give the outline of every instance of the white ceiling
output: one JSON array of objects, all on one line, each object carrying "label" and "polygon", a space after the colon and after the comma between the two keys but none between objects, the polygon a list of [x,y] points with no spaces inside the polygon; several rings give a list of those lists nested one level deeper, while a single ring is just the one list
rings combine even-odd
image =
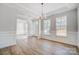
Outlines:
[{"label": "white ceiling", "polygon": [[[77,5],[77,3],[45,3],[44,6],[44,13],[48,13],[59,9],[64,7],[71,8],[78,6]],[[24,6],[24,7],[29,9],[30,10],[31,10],[36,13],[39,14],[40,14],[42,9],[41,4],[42,3],[27,3],[23,4],[18,4],[23,6]]]},{"label": "white ceiling", "polygon": [[[41,3],[19,3],[13,4],[12,5],[11,3],[7,5],[14,6],[19,10],[23,10],[24,13],[26,13],[24,11],[28,11],[32,13],[33,17],[35,15],[36,16],[37,14],[37,16],[41,15],[42,11],[41,13],[42,10]],[[76,3],[44,3],[44,13],[47,13],[45,14],[50,13],[54,11],[55,13],[55,10],[58,10],[63,8],[66,9],[64,8],[69,9],[77,7],[78,4]]]}]

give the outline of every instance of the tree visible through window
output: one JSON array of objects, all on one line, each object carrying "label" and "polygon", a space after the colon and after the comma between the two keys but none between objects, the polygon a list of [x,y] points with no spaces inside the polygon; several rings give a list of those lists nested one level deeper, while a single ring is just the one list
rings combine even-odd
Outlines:
[{"label": "tree visible through window", "polygon": [[59,36],[67,36],[67,16],[63,16],[61,17],[57,17],[56,20],[56,35]]}]

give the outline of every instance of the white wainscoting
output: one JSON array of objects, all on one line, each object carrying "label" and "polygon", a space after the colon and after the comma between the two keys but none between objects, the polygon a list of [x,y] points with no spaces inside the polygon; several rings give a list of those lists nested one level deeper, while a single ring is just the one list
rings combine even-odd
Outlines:
[{"label": "white wainscoting", "polygon": [[4,32],[0,32],[0,48],[3,48],[17,44],[16,43],[16,37],[14,33],[12,32],[7,31],[7,33],[5,30]]},{"label": "white wainscoting", "polygon": [[[43,35],[42,38],[43,38],[55,41],[64,43],[73,45],[77,46],[78,42],[77,44],[78,39],[77,36],[77,32],[69,32],[67,35],[67,37],[59,37],[54,34],[48,35]],[[54,31],[53,33],[55,33]]]}]

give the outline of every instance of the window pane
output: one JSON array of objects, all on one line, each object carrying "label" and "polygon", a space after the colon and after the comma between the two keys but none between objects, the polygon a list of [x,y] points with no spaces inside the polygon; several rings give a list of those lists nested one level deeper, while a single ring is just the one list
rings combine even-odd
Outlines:
[{"label": "window pane", "polygon": [[25,23],[25,32],[28,36],[28,25],[29,24]]},{"label": "window pane", "polygon": [[43,26],[44,30],[44,34],[46,35],[49,35],[50,33],[50,20],[45,20],[43,21],[44,27]]},{"label": "window pane", "polygon": [[17,34],[24,34],[25,33],[24,30],[24,22],[22,20],[18,19],[17,22]]},{"label": "window pane", "polygon": [[37,35],[38,33],[39,27],[38,24],[39,26],[38,21],[34,20],[33,20],[31,21],[30,22],[30,35]]},{"label": "window pane", "polygon": [[67,16],[64,16],[56,18],[56,35],[59,36],[67,36],[67,27],[66,29],[67,25]]}]

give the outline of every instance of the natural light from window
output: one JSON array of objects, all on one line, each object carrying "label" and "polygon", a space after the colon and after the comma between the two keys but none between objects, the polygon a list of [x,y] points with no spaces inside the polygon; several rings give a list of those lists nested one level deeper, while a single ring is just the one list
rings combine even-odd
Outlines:
[{"label": "natural light from window", "polygon": [[57,17],[56,20],[56,35],[59,36],[67,36],[67,16],[63,16],[61,17]]},{"label": "natural light from window", "polygon": [[43,20],[43,29],[44,35],[50,35],[50,29],[51,23],[49,19],[47,20]]}]

